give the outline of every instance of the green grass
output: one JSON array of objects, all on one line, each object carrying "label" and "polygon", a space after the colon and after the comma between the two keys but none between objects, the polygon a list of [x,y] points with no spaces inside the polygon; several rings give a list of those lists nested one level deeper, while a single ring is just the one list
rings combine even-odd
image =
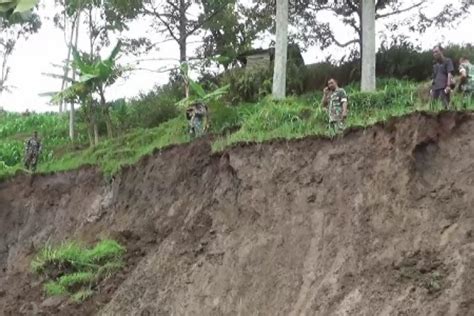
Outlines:
[{"label": "green grass", "polygon": [[69,242],[55,247],[48,245],[43,248],[31,262],[31,268],[34,273],[44,276],[47,280],[44,286],[45,293],[50,296],[58,296],[67,295],[76,301],[83,301],[93,294],[94,290],[101,281],[111,277],[124,266],[123,257],[125,250],[120,244],[113,240],[102,240],[91,248],[85,247],[75,242]]},{"label": "green grass", "polygon": [[39,165],[38,171],[44,173],[55,172],[75,169],[85,165],[98,165],[105,175],[111,175],[116,173],[124,166],[135,164],[139,159],[145,155],[152,153],[155,148],[162,148],[174,144],[187,143],[190,139],[186,132],[186,122],[183,116],[171,120],[162,124],[158,127],[150,129],[138,129],[134,130],[130,133],[108,140],[101,142],[97,147],[75,152],[71,152],[42,164]]},{"label": "green grass", "polygon": [[[24,142],[32,135],[34,131],[38,131],[43,144],[43,149],[39,164],[41,164],[54,159],[58,151],[62,151],[70,145],[68,134],[68,116],[57,114],[32,114],[25,116],[16,113],[0,112],[0,179],[10,176],[20,169],[23,161],[24,149]],[[81,124],[77,124],[77,144],[85,144],[86,140],[85,127]],[[7,166],[14,169],[8,171],[6,167],[1,168],[2,162]]]},{"label": "green grass", "polygon": [[[38,167],[38,172],[47,173],[70,170],[86,165],[98,166],[106,176],[116,174],[125,166],[134,164],[144,156],[150,154],[156,149],[191,141],[186,132],[186,122],[184,114],[165,122],[154,128],[138,128],[127,131],[112,139],[105,139],[96,148],[75,149],[67,139],[67,118],[59,115],[55,118],[50,115],[36,119],[10,114],[0,114],[0,122],[8,122],[3,132],[6,141],[0,137],[0,181],[18,173],[22,168],[20,161],[23,154],[23,144],[17,140],[22,140],[25,132],[29,132],[38,125],[44,127],[39,131],[45,133],[44,143],[49,149],[43,155]],[[291,139],[314,135],[333,136],[327,124],[327,114],[320,106],[321,93],[317,92],[296,97],[290,97],[278,103],[267,97],[254,104],[243,104],[239,106],[227,106],[217,103],[210,104],[211,118],[211,133],[219,135],[213,144],[213,151],[219,151],[237,142],[261,142],[273,139]],[[427,100],[426,84],[419,85],[408,81],[390,80],[378,80],[378,91],[373,93],[361,93],[354,84],[345,88],[349,96],[349,115],[347,119],[347,127],[364,127],[399,116],[420,110],[436,112],[442,109],[439,105],[431,109]],[[454,102],[458,109],[474,110],[474,103],[462,108],[461,96],[455,95]],[[1,149],[8,145],[14,149]],[[14,158],[3,159],[7,156]],[[86,143],[83,136],[82,143]]]}]

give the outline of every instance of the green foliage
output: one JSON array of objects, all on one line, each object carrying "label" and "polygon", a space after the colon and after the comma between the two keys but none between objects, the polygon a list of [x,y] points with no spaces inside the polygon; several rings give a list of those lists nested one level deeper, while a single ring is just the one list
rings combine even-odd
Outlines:
[{"label": "green foliage", "polygon": [[50,296],[61,296],[67,294],[67,289],[59,284],[59,283],[53,281],[49,281],[44,285],[44,289],[47,295]]},{"label": "green foliage", "polygon": [[39,0],[1,0],[0,3],[0,14],[6,14],[7,16],[13,13],[21,13],[29,11],[34,8],[37,4]]},{"label": "green foliage", "polygon": [[63,101],[84,103],[86,97],[95,92],[103,94],[105,87],[113,84],[121,74],[121,69],[116,64],[116,60],[121,48],[122,43],[119,41],[106,59],[94,58],[85,53],[82,53],[73,47],[72,51],[73,59],[72,65],[74,69],[79,72],[79,79],[73,82],[73,84],[64,90],[59,92],[53,97],[52,101],[56,103]]},{"label": "green foliage", "polygon": [[[377,55],[377,76],[382,77],[404,79],[408,79],[418,81],[423,81],[431,78],[432,72],[433,59],[431,50],[419,52],[413,45],[403,42],[390,47],[383,46]],[[474,61],[474,47],[469,44],[464,46],[454,45],[446,47],[444,52],[445,56],[451,58],[454,63],[456,72],[459,66],[458,61],[463,55]]]},{"label": "green foliage", "polygon": [[[116,125],[123,127],[124,133],[115,138],[104,141],[94,148],[79,150],[67,145],[67,118],[59,119],[57,127],[51,127],[51,131],[43,138],[58,139],[57,147],[53,147],[52,154],[39,165],[38,172],[53,172],[73,169],[86,165],[98,166],[107,177],[121,171],[123,167],[137,163],[143,156],[148,155],[158,149],[174,144],[179,144],[191,141],[187,132],[187,122],[183,111],[179,111],[174,107],[172,113],[174,117],[152,128],[143,128],[141,124],[145,124],[145,115],[140,119],[133,115],[134,106],[141,106],[136,100],[128,104],[121,100],[111,107],[113,115],[119,122],[119,111],[123,123]],[[275,102],[265,98],[256,103],[247,103],[236,106],[230,106],[224,102],[216,100],[209,102],[210,132],[218,135],[217,140],[213,145],[215,150],[220,150],[231,144],[242,141],[262,141],[275,138],[296,138],[308,135],[332,135],[327,125],[327,113],[320,107],[321,92],[291,97],[281,102]],[[377,93],[361,93],[354,83],[344,87],[349,94],[349,113],[346,126],[364,126],[387,120],[391,117],[403,115],[420,109],[425,110],[438,111],[442,108],[437,105],[432,106],[422,97],[427,93],[418,91],[426,88],[426,84],[419,85],[411,81],[387,80],[377,80]],[[159,106],[172,103],[176,98],[173,93],[157,93],[148,102],[151,109],[158,111],[152,107],[155,102]],[[17,165],[9,165],[0,162],[0,179],[11,177],[22,168]],[[457,109],[474,109],[473,102],[466,104],[460,95],[455,94],[453,100]],[[7,139],[9,144],[19,138],[19,151],[23,140],[28,135],[12,134],[13,129],[7,128]],[[23,123],[16,123],[20,130],[30,131],[30,127],[23,128]],[[169,95],[171,102],[166,101]],[[0,144],[4,144],[2,137]]]},{"label": "green foliage", "polygon": [[92,248],[85,247],[75,242],[68,242],[56,247],[50,245],[46,245],[31,262],[31,269],[37,274],[45,276],[48,281],[44,284],[44,290],[48,296],[70,295],[75,301],[82,301],[93,295],[95,289],[100,282],[106,278],[110,277],[124,266],[122,258],[125,252],[125,248],[113,240],[102,240]]},{"label": "green foliage", "polygon": [[390,80],[392,81],[379,80],[378,84],[379,88],[378,91],[372,93],[360,92],[351,87],[347,90],[350,94],[350,106],[351,110],[360,112],[378,110],[389,107],[409,107],[414,105],[416,100],[415,96],[416,92],[415,85],[409,82],[398,81]]},{"label": "green foliage", "polygon": [[162,148],[173,144],[177,144],[190,141],[186,131],[187,123],[183,113],[183,115],[170,120],[155,128],[148,129],[138,128],[129,133],[104,141],[94,148],[90,148],[82,151],[69,153],[48,162],[40,166],[39,172],[53,172],[73,169],[85,165],[98,165],[107,177],[121,170],[122,167],[136,163],[142,157],[153,152],[157,148]]},{"label": "green foliage", "polygon": [[259,68],[249,69],[240,68],[233,69],[225,73],[221,80],[221,84],[230,86],[230,92],[228,96],[228,99],[231,103],[236,104],[240,102],[255,102],[262,97],[269,94],[271,91],[271,78],[272,74],[270,68],[264,67]]},{"label": "green foliage", "polygon": [[[377,60],[376,70],[378,81],[382,78],[387,78],[420,82],[430,79],[432,75],[433,63],[432,50],[420,51],[410,43],[402,42],[391,46],[383,45],[377,54]],[[356,58],[350,60],[339,62],[341,63],[325,62],[308,65],[306,67],[304,83],[304,91],[322,90],[328,79],[333,78],[338,80],[339,84],[343,86],[360,81],[360,60]],[[456,73],[458,69],[458,61],[461,56],[465,56],[474,61],[474,48],[470,43],[464,46],[452,45],[445,47],[445,56],[453,60]]]},{"label": "green foliage", "polygon": [[88,271],[86,272],[79,272],[68,274],[62,276],[58,279],[57,283],[58,285],[65,289],[72,288],[76,286],[81,286],[90,284],[95,281],[95,277],[96,277],[94,273]]},{"label": "green foliage", "polygon": [[220,102],[211,102],[209,104],[210,126],[210,130],[212,133],[216,133],[220,134],[231,129],[240,125],[241,124],[240,108],[236,107],[229,106],[224,103]]},{"label": "green foliage", "polygon": [[280,102],[273,101],[269,98],[252,107],[248,107],[239,113],[242,116],[240,129],[235,133],[220,139],[214,145],[214,150],[220,150],[233,143],[254,141],[261,142],[269,139],[278,138],[284,138],[286,139],[303,137],[307,135],[318,134],[327,134],[327,114],[318,106],[311,104],[311,100],[300,99],[292,97]]},{"label": "green foliage", "polygon": [[213,86],[214,90],[210,92],[206,92],[203,86],[199,83],[191,79],[188,74],[188,64],[181,64],[181,74],[185,81],[189,83],[190,92],[192,92],[189,96],[177,102],[177,106],[182,109],[184,109],[194,102],[199,102],[208,103],[212,101],[216,101],[225,95],[226,95],[231,85],[227,85],[220,87],[214,87]]},{"label": "green foliage", "polygon": [[[221,85],[229,85],[230,89],[228,97],[228,101],[233,104],[237,104],[241,102],[254,102],[270,94],[272,89],[273,71],[273,65],[261,66],[253,68],[236,68],[228,71],[221,77]],[[305,73],[305,67],[301,59],[294,55],[300,51],[295,52],[295,48],[290,45],[289,57],[287,65],[287,78],[286,89],[288,95],[296,95],[300,94],[304,91]]]},{"label": "green foliage", "polygon": [[[68,136],[68,121],[67,117],[56,114],[30,114],[25,116],[18,114],[4,112],[0,114],[0,165],[2,161],[8,167],[18,167],[22,163],[24,152],[24,142],[32,135],[34,131],[38,131],[43,144],[43,150],[40,159],[40,163],[53,160],[56,150],[65,148],[70,142]],[[77,143],[83,143],[86,138],[83,125],[79,125],[77,129]]]},{"label": "green foliage", "polygon": [[72,296],[73,301],[78,302],[82,302],[86,300],[94,294],[94,291],[93,291],[89,289],[84,289],[86,290],[80,290],[72,295],[71,298]]},{"label": "green foliage", "polygon": [[316,90],[318,91],[323,89],[329,79],[333,78],[337,80],[340,86],[344,86],[352,82],[354,82],[360,79],[360,73],[358,61],[354,61],[344,62],[338,65],[330,62],[324,62],[307,65],[304,74],[304,91],[308,92]]},{"label": "green foliage", "polygon": [[113,104],[111,107],[111,112],[112,118],[118,130],[124,131],[133,128],[151,128],[156,127],[162,123],[178,116],[180,112],[179,111],[175,104],[180,98],[181,94],[180,90],[179,93],[174,86],[166,85],[155,89],[147,93],[143,93],[126,103],[122,102],[122,104]]},{"label": "green foliage", "polygon": [[113,240],[104,240],[99,243],[93,248],[87,252],[87,257],[89,261],[95,263],[99,263],[111,259],[115,259],[119,258],[123,253],[125,249],[119,244]]}]

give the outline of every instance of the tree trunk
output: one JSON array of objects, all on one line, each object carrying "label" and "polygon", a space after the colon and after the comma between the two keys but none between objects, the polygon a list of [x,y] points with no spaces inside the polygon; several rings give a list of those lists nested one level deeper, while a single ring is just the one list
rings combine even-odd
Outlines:
[{"label": "tree trunk", "polygon": [[[71,58],[72,48],[72,47],[74,40],[74,36],[76,28],[76,24],[78,19],[77,13],[76,16],[71,25],[71,32],[69,38],[68,46],[68,50],[66,60],[64,67],[64,75],[61,86],[61,91],[64,91],[67,83],[67,78],[69,74],[69,66]],[[62,100],[59,105],[59,110],[60,114],[63,110],[63,107],[65,111],[66,109],[64,100]],[[65,23],[65,27],[66,29],[66,25]],[[66,34],[66,30],[65,28],[65,32]]]},{"label": "tree trunk", "polygon": [[74,128],[75,120],[75,105],[72,101],[70,104],[69,119],[69,136],[71,141],[74,142],[75,138],[75,126]]},{"label": "tree trunk", "polygon": [[88,136],[90,147],[94,147],[94,131],[93,127],[92,118],[90,118],[88,124],[87,123],[88,129],[87,127]]},{"label": "tree trunk", "polygon": [[184,87],[185,97],[189,97],[189,79],[188,81],[189,72],[186,55],[186,40],[182,41],[181,41],[179,46],[180,52],[180,64],[181,68]]},{"label": "tree trunk", "polygon": [[375,91],[376,87],[376,48],[375,43],[376,39],[375,20],[375,4],[374,0],[362,0],[362,21],[361,25],[362,33],[362,52],[361,50],[362,58],[361,90],[361,91],[370,92]]},{"label": "tree trunk", "polygon": [[98,126],[97,121],[95,118],[93,123],[94,135],[94,146],[97,146],[99,143],[99,139]]},{"label": "tree trunk", "polygon": [[90,143],[91,147],[96,147],[99,143],[99,137],[97,119],[97,109],[92,98],[92,96],[89,96],[83,103],[84,108],[85,106],[86,115],[87,119],[88,117],[88,131]]},{"label": "tree trunk", "polygon": [[100,100],[100,107],[104,116],[105,121],[107,130],[107,134],[108,138],[113,138],[114,133],[112,121],[110,116],[110,112],[106,102],[104,91],[105,90],[101,89],[99,90]]},{"label": "tree trunk", "polygon": [[275,55],[274,62],[273,84],[272,95],[274,99],[281,99],[285,98],[286,92],[286,74],[288,37],[288,0],[277,0],[276,29]]},{"label": "tree trunk", "polygon": [[[70,102],[69,123],[69,136],[71,141],[74,141],[75,137],[75,106],[74,102]],[[74,47],[77,48],[78,46],[79,29],[80,23],[80,10],[77,14],[77,18],[76,19],[74,39],[72,37],[71,40],[71,44],[73,43]],[[73,81],[74,81],[76,76],[76,73],[73,69],[72,76]]]},{"label": "tree trunk", "polygon": [[186,8],[186,4],[185,0],[179,0],[180,7],[179,5],[180,12],[179,29],[179,43],[180,61],[181,71],[183,71],[183,65],[186,64],[185,71],[187,73],[183,73],[183,77],[185,97],[189,97],[189,85],[188,76],[187,53],[187,27]]}]

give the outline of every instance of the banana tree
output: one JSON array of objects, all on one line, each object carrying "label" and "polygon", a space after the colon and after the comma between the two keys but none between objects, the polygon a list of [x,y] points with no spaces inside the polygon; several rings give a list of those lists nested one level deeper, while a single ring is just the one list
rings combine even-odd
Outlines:
[{"label": "banana tree", "polygon": [[27,12],[34,8],[37,4],[39,0],[0,0],[0,16],[3,16],[7,17],[15,13],[22,13]]},{"label": "banana tree", "polygon": [[181,66],[181,72],[184,78],[188,83],[190,90],[189,96],[177,102],[178,107],[185,108],[191,104],[195,102],[201,102],[205,103],[218,100],[222,97],[229,91],[230,85],[223,86],[207,93],[202,86],[197,82],[191,79],[188,75],[187,65]]},{"label": "banana tree", "polygon": [[[89,122],[89,137],[91,141],[91,145],[97,145],[99,140],[98,134],[97,121],[99,113],[102,113],[106,123],[108,136],[113,138],[113,127],[109,111],[109,104],[106,102],[105,91],[107,87],[115,83],[118,78],[122,75],[124,69],[116,64],[117,58],[120,51],[121,43],[119,41],[110,54],[109,57],[103,60],[99,58],[93,59],[88,54],[82,53],[73,48],[73,57],[72,68],[79,74],[79,79],[74,81],[71,86],[60,92],[55,94],[53,98],[53,102],[67,101],[68,102],[75,101],[81,104],[83,107]],[[98,96],[98,100],[93,97]]]}]

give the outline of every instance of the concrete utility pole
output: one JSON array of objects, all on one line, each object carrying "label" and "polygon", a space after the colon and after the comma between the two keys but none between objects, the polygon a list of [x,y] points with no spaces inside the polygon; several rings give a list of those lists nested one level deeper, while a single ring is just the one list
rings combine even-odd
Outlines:
[{"label": "concrete utility pole", "polygon": [[272,95],[274,99],[281,99],[285,98],[286,92],[286,74],[288,39],[288,0],[277,0],[276,29],[275,57],[274,62],[274,69],[273,80]]},{"label": "concrete utility pole", "polygon": [[375,0],[363,0],[362,3],[362,67],[361,86],[361,90],[367,92],[371,92],[376,90],[376,48],[375,43],[376,39],[375,18]]}]

